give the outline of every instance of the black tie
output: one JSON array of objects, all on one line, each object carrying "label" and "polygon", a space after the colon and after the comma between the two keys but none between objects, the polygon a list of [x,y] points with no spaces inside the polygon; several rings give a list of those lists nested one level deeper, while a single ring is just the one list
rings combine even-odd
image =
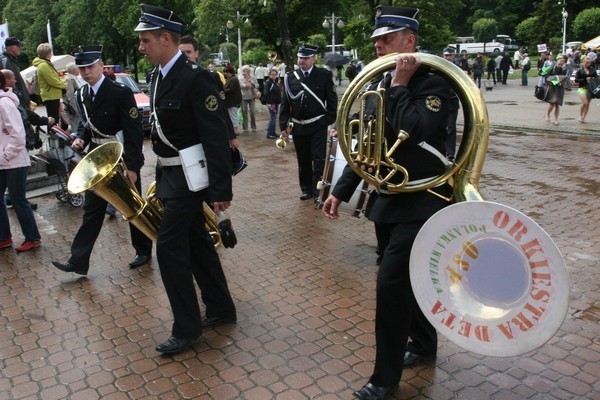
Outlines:
[{"label": "black tie", "polygon": [[94,100],[94,96],[95,94],[93,89],[90,85],[89,90],[89,96],[92,103]]},{"label": "black tie", "polygon": [[308,78],[309,74],[309,72],[304,72],[305,79],[306,78]]},{"label": "black tie", "polygon": [[156,83],[156,90],[157,90],[159,85],[162,80],[163,76],[161,71],[158,71]]}]

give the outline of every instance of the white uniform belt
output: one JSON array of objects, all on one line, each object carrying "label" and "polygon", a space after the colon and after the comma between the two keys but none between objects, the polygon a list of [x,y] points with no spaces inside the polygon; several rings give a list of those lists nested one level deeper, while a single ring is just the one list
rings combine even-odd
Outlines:
[{"label": "white uniform belt", "polygon": [[117,140],[116,136],[112,137],[102,138],[97,137],[93,137],[92,140],[93,143],[100,145],[111,142],[116,142]]},{"label": "white uniform belt", "polygon": [[171,157],[163,157],[157,156],[157,160],[161,166],[176,166],[183,165],[179,156]]},{"label": "white uniform belt", "polygon": [[[414,185],[416,185],[424,183],[433,179],[437,177],[438,176],[432,176],[434,177],[425,178],[411,181],[407,182],[407,184]],[[381,194],[395,195],[401,193],[399,192],[390,191],[383,189],[376,189],[377,192]],[[435,186],[436,187],[442,186],[446,183],[444,182],[441,183]]]},{"label": "white uniform belt", "polygon": [[308,119],[303,120],[299,120],[295,118],[292,118],[292,121],[301,125],[304,125],[312,123],[316,121],[325,116],[325,114],[324,114]]}]

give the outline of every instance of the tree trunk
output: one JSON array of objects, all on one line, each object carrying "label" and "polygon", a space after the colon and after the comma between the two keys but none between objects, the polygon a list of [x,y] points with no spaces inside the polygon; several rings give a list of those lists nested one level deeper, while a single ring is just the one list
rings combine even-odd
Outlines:
[{"label": "tree trunk", "polygon": [[281,39],[281,47],[283,59],[286,66],[286,71],[289,72],[293,71],[294,63],[292,56],[292,45],[290,37],[287,15],[285,9],[285,0],[275,0],[277,19],[279,26],[280,33]]}]

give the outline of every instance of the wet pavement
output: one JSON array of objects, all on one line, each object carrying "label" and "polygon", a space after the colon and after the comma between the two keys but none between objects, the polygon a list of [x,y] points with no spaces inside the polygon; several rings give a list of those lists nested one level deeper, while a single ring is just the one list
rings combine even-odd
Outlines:
[{"label": "wet pavement", "polygon": [[[52,259],[67,259],[71,241],[80,223],[83,210],[58,202],[52,194],[34,199],[40,206],[35,213],[44,246],[21,255],[10,249],[0,250],[0,399],[251,399],[349,399],[366,381],[373,367],[376,258],[373,226],[366,219],[344,216],[334,222],[323,219],[312,203],[300,201],[293,144],[280,151],[264,132],[268,115],[265,108],[259,115],[259,133],[240,134],[240,143],[250,166],[234,179],[234,200],[230,213],[239,240],[236,248],[218,250],[238,309],[238,323],[207,330],[193,347],[176,356],[160,356],[153,348],[169,336],[172,319],[154,256],[152,264],[132,271],[127,265],[133,255],[126,221],[107,219],[92,256],[89,276],[62,273],[51,265]],[[595,167],[600,149],[600,137],[594,135],[600,124],[597,100],[592,106],[588,125],[569,120],[576,106],[564,107],[560,129],[544,126],[545,104],[534,100],[533,89],[502,87],[486,93],[493,130],[480,187],[486,199],[509,205],[534,218],[552,237],[563,254],[570,277],[570,302],[566,319],[553,339],[536,350],[518,357],[494,358],[467,352],[441,337],[437,360],[405,370],[397,399],[600,399],[600,261],[600,180]],[[147,143],[148,161],[142,172],[144,189],[152,181],[154,159]],[[13,211],[9,212],[14,238],[20,240],[20,231]]]}]

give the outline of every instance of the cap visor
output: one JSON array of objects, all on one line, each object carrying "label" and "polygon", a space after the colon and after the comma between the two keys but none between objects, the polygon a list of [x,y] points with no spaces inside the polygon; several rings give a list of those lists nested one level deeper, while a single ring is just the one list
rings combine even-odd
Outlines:
[{"label": "cap visor", "polygon": [[371,39],[385,35],[391,33],[407,29],[406,27],[394,28],[384,27],[382,27],[377,29],[372,33]]},{"label": "cap visor", "polygon": [[144,22],[140,22],[136,27],[134,30],[135,31],[144,31],[155,30],[162,29],[160,28],[162,27],[151,24],[149,24]]}]

